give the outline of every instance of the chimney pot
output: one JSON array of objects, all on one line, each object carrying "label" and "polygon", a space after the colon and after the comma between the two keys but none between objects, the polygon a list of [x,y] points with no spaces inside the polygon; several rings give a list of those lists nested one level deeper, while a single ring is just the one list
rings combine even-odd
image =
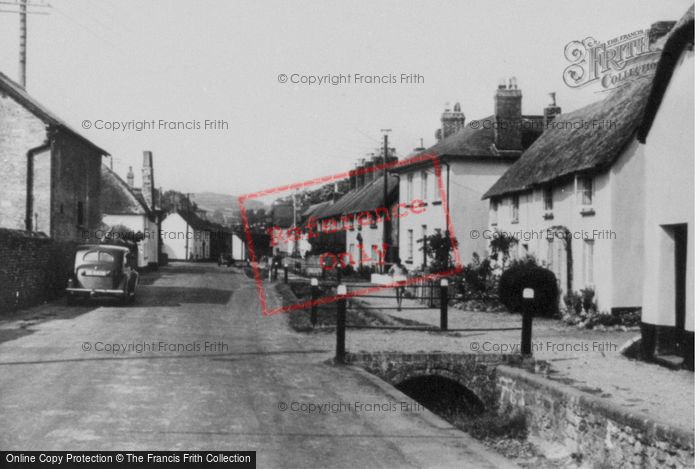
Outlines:
[{"label": "chimney pot", "polygon": [[544,121],[545,125],[549,123],[554,120],[557,116],[561,114],[561,108],[556,105],[556,92],[552,92],[548,94],[551,98],[551,102],[544,110]]},{"label": "chimney pot", "polygon": [[134,186],[134,175],[132,166],[129,166],[129,169],[127,175],[127,182],[129,186],[129,187],[133,188]]}]

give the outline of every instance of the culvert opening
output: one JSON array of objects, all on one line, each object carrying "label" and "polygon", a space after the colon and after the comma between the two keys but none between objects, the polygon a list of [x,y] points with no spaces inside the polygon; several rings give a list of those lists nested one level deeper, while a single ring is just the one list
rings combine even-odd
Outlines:
[{"label": "culvert opening", "polygon": [[525,414],[520,410],[508,408],[499,410],[485,407],[483,403],[473,392],[456,381],[439,375],[427,375],[408,379],[395,387],[453,425],[479,439],[501,440],[505,439],[525,441],[527,434],[527,420]]},{"label": "culvert opening", "polygon": [[483,414],[485,410],[483,403],[473,392],[456,381],[442,376],[428,375],[408,379],[397,385],[396,388],[421,404],[426,408],[450,421],[467,419]]}]

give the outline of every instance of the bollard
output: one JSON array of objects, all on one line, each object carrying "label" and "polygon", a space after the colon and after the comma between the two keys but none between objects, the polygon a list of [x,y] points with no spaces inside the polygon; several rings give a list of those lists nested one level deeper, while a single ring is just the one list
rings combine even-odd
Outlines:
[{"label": "bollard", "polygon": [[311,297],[312,303],[310,320],[313,328],[315,328],[317,324],[318,318],[318,307],[316,301],[318,298],[319,294],[318,279],[314,278],[311,281]]},{"label": "bollard", "polygon": [[440,284],[440,326],[441,330],[446,331],[448,327],[448,279],[441,279]]},{"label": "bollard", "polygon": [[347,289],[345,285],[338,285],[337,293],[340,297],[337,302],[337,312],[336,335],[336,355],[335,360],[337,364],[345,364],[345,333],[346,311],[346,300],[345,296],[347,293]]},{"label": "bollard", "polygon": [[336,280],[338,285],[340,285],[342,280],[341,270],[340,267],[336,267]]},{"label": "bollard", "polygon": [[278,264],[276,261],[273,265],[273,280],[275,280],[275,282],[278,278]]},{"label": "bollard", "polygon": [[523,303],[523,312],[522,310],[523,319],[521,337],[521,354],[528,357],[532,355],[532,326],[534,311],[534,301],[535,293],[533,288],[525,288],[522,293]]},{"label": "bollard", "polygon": [[284,283],[287,284],[288,284],[288,267],[285,263],[284,268]]}]

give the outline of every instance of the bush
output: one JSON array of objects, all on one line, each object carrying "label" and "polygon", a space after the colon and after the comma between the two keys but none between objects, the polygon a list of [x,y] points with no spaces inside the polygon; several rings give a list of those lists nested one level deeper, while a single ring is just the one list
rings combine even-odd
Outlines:
[{"label": "bush", "polygon": [[477,253],[473,253],[472,262],[465,267],[461,275],[462,291],[466,298],[471,300],[478,299],[492,298],[496,292],[496,281],[490,259],[486,258],[482,260]]},{"label": "bush", "polygon": [[514,261],[504,272],[500,280],[498,290],[499,299],[510,311],[522,313],[523,309],[522,292],[524,288],[532,288],[535,292],[534,306],[535,310],[535,315],[547,317],[554,317],[558,315],[558,304],[559,290],[557,281],[554,273],[538,265],[533,258],[528,257],[522,260]]}]

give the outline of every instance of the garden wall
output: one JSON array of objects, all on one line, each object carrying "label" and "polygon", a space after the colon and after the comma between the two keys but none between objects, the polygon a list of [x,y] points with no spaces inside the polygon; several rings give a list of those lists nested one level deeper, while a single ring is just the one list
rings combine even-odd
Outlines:
[{"label": "garden wall", "polygon": [[74,250],[78,243],[69,241],[55,241],[42,234],[0,228],[0,314],[35,305],[60,297],[63,293],[72,269]]}]

